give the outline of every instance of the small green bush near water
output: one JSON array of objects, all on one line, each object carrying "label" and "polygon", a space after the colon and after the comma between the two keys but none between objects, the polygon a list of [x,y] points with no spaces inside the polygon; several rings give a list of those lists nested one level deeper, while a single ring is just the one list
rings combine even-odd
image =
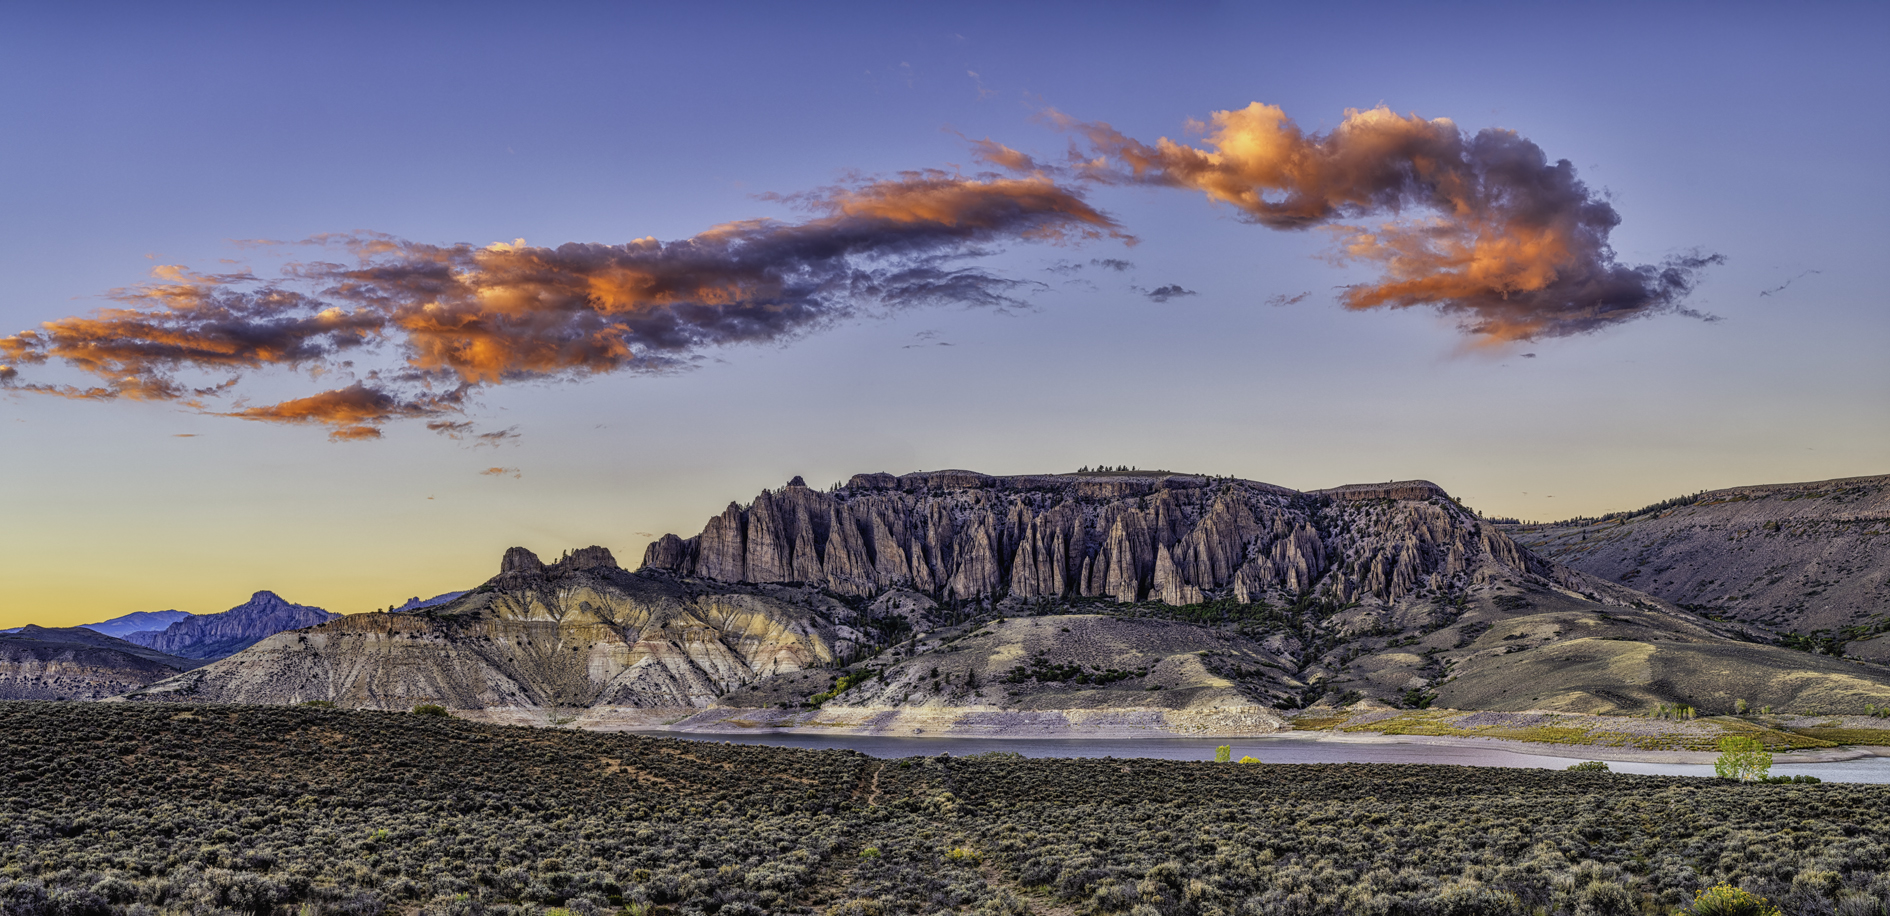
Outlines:
[{"label": "small green bush near water", "polygon": [[1772,763],[1772,756],[1757,739],[1744,736],[1725,736],[1717,742],[1721,753],[1715,764],[1715,773],[1721,778],[1745,781],[1764,780]]},{"label": "small green bush near water", "polygon": [[412,713],[416,715],[438,717],[448,717],[450,714],[444,706],[436,704],[420,704],[413,707]]},{"label": "small green bush near water", "polygon": [[1609,767],[1604,761],[1587,761],[1571,765],[1565,769],[1574,772],[1600,772],[1602,773],[1611,772]]},{"label": "small green bush near water", "polygon": [[1727,884],[1720,884],[1698,893],[1692,903],[1685,911],[1690,916],[1782,916],[1780,908],[1772,905],[1764,898]]},{"label": "small green bush near water", "polygon": [[1217,747],[1215,752],[1214,761],[1218,763],[1226,763],[1231,761],[1231,746],[1225,745]]}]

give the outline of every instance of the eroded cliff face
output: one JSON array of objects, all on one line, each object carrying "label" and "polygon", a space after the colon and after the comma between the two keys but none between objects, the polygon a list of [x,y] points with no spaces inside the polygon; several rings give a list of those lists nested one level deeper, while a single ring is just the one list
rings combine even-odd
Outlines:
[{"label": "eroded cliff face", "polygon": [[375,708],[405,709],[419,703],[439,703],[456,709],[621,706],[650,708],[705,707],[716,697],[758,678],[824,665],[855,648],[860,635],[845,624],[853,610],[813,589],[766,586],[708,588],[659,573],[627,574],[602,547],[593,546],[546,565],[522,547],[506,552],[498,576],[454,602],[412,613],[354,615],[319,626],[276,634],[237,656],[133,693],[133,698],[255,703],[322,701]]},{"label": "eroded cliff face", "polygon": [[1556,577],[1558,572],[1455,503],[1443,490],[1422,480],[1303,493],[1247,480],[1170,475],[1158,477],[1058,475],[995,477],[961,470],[904,475],[858,474],[844,487],[824,492],[807,488],[798,477],[781,489],[762,492],[746,507],[732,503],[693,538],[666,535],[647,548],[643,567],[729,582],[803,583],[862,598],[906,588],[947,600],[1110,598],[1119,602],[1158,601],[1179,607],[1221,597],[1249,601],[1314,595],[1339,601],[1393,604],[1416,591],[1482,583],[1502,573]]}]

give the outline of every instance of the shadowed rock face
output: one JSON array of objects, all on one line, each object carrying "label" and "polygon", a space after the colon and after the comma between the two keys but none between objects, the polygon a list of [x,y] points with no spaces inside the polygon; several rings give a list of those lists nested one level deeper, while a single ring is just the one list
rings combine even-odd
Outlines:
[{"label": "shadowed rock face", "polygon": [[84,628],[46,628],[29,625],[12,634],[0,635],[0,700],[92,700],[110,697],[195,667],[201,663],[168,655]]},{"label": "shadowed rock face", "polygon": [[1316,594],[1337,600],[1395,602],[1422,586],[1488,580],[1491,566],[1546,576],[1555,571],[1452,501],[1442,489],[1423,480],[1351,486],[1305,494],[1254,481],[1174,475],[1156,477],[1060,475],[993,477],[961,470],[904,475],[865,474],[828,493],[793,482],[779,490],[763,491],[747,507],[732,503],[693,538],[666,535],[646,549],[644,567],[733,582],[815,584],[845,595],[870,596],[905,587],[947,599],[1053,599],[1098,597],[1186,605],[1214,599]]},{"label": "shadowed rock face", "polygon": [[716,697],[758,678],[823,665],[854,649],[860,635],[845,624],[855,613],[845,605],[810,589],[690,583],[662,573],[631,574],[618,567],[607,549],[591,546],[547,565],[523,547],[506,551],[499,575],[456,601],[411,613],[353,615],[313,628],[277,634],[235,657],[132,694],[133,699],[180,699],[248,703],[332,701],[354,706],[403,709],[418,703],[440,703],[454,708],[705,707]]},{"label": "shadowed rock face", "polygon": [[1510,527],[1513,537],[1556,562],[1687,606],[1781,630],[1835,629],[1870,621],[1890,610],[1890,475],[1809,483],[1741,487],[1703,493],[1687,504],[1623,518]]},{"label": "shadowed rock face", "polygon": [[319,608],[289,603],[271,591],[258,591],[248,602],[218,614],[193,616],[177,621],[161,631],[128,634],[127,640],[170,654],[195,659],[220,659],[236,653],[275,633],[315,625],[341,616]]}]

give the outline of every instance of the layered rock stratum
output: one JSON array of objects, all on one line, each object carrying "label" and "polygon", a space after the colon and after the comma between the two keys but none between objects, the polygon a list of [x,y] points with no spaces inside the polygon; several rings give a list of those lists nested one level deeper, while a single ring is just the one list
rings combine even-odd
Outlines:
[{"label": "layered rock stratum", "polygon": [[815,589],[773,586],[735,586],[629,573],[619,567],[605,547],[574,550],[550,565],[522,547],[506,551],[498,575],[477,589],[444,605],[409,613],[362,613],[312,628],[276,634],[234,657],[134,694],[138,698],[171,698],[244,703],[327,701],[365,707],[403,709],[418,703],[439,703],[458,709],[701,708],[721,695],[764,676],[828,665],[858,647],[858,634],[845,623],[855,615],[846,605]]},{"label": "layered rock stratum", "polygon": [[735,728],[801,726],[895,734],[1256,733],[1281,728],[1280,711],[1373,698],[1392,705],[1637,714],[1670,704],[1730,712],[1736,703],[1835,712],[1890,702],[1890,672],[1768,645],[1764,629],[1711,620],[1634,589],[1540,557],[1424,480],[1299,492],[1254,481],[1187,475],[993,475],[947,471],[907,475],[867,474],[824,492],[795,481],[724,510],[690,538],[667,534],[647,548],[641,570],[623,571],[603,547],[579,549],[548,565],[519,547],[507,552],[494,579],[455,600],[405,613],[359,615],[271,637],[232,658],[133,692],[132,698],[249,702],[327,702],[389,709],[433,702],[486,719],[623,727]]}]

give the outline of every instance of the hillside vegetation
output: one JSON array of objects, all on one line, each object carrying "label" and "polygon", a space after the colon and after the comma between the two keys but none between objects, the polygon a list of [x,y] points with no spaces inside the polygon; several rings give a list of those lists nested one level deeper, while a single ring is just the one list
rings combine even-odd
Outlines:
[{"label": "hillside vegetation", "polygon": [[848,751],[809,751],[477,724],[451,718],[296,707],[0,703],[0,908],[9,914],[518,913],[748,914],[1093,913],[1101,914],[1666,913],[1714,883],[1742,884],[1795,913],[1879,913],[1890,900],[1890,790],[1879,786],[1737,784],[1705,779],[1432,766],[1227,764],[1145,760],[1029,760],[1007,755],[879,760]]},{"label": "hillside vegetation", "polygon": [[[1554,523],[1505,526],[1510,536],[1537,553],[1560,564],[1644,591],[1698,612],[1761,625],[1779,632],[1826,636],[1821,648],[1842,650],[1842,642],[1890,632],[1890,508],[1890,475],[1806,483],[1737,487],[1668,500],[1640,511]],[[1852,633],[1833,648],[1830,637],[1851,629]]]}]

